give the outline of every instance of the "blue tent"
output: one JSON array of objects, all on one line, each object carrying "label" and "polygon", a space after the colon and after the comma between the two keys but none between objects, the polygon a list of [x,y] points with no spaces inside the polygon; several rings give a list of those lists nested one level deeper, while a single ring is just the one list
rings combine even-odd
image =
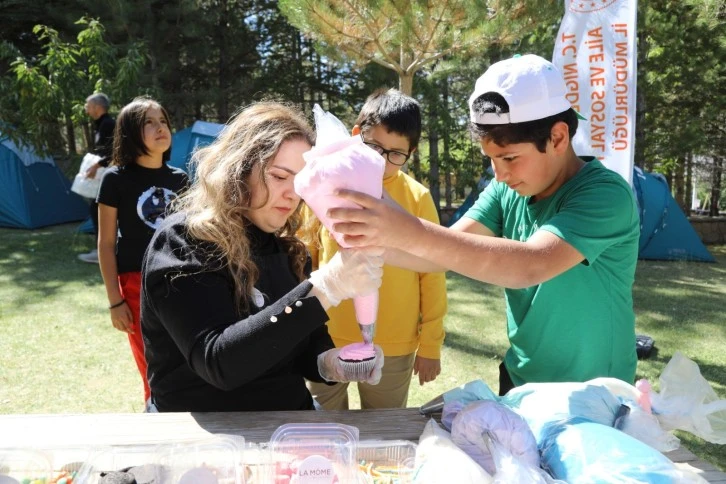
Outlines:
[{"label": "blue tent", "polygon": [[633,174],[633,186],[636,194],[641,220],[641,230],[639,252],[639,259],[664,260],[685,260],[707,262],[715,262],[714,258],[708,251],[684,214],[671,195],[666,179],[661,174],[645,172],[635,166]]},{"label": "blue tent", "polygon": [[209,145],[214,141],[225,126],[222,124],[199,121],[195,121],[192,126],[176,132],[172,137],[172,153],[169,165],[184,169],[192,179],[194,175],[193,171],[189,163],[193,153],[197,149]]},{"label": "blue tent", "polygon": [[0,136],[0,227],[6,227],[32,229],[45,226],[81,220],[88,215],[88,206],[81,197],[70,191],[71,182],[66,178],[50,157],[42,157],[29,147],[17,145],[9,139]]}]

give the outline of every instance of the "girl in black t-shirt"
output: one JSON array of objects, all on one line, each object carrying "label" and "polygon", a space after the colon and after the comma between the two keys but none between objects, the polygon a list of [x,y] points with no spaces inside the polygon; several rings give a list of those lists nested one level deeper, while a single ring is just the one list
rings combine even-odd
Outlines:
[{"label": "girl in black t-shirt", "polygon": [[108,298],[111,321],[115,328],[128,334],[132,352],[144,384],[144,402],[149,399],[150,393],[146,373],[147,368],[140,326],[140,300],[141,266],[144,252],[155,230],[164,218],[167,206],[187,184],[187,176],[182,170],[167,166],[166,161],[170,158],[171,146],[170,124],[168,114],[160,104],[150,98],[137,98],[122,109],[116,121],[111,169],[104,174],[97,201],[99,205],[99,233],[98,250],[100,267]]}]

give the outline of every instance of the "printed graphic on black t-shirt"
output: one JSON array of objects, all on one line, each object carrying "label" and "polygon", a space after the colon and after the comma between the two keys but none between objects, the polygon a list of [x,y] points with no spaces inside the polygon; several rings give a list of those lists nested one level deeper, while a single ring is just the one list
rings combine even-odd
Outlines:
[{"label": "printed graphic on black t-shirt", "polygon": [[164,219],[167,207],[176,197],[175,193],[167,188],[152,186],[141,194],[138,200],[137,207],[137,213],[143,222],[154,230],[156,230]]},{"label": "printed graphic on black t-shirt", "polygon": [[164,165],[156,170],[133,164],[122,167],[113,167],[104,174],[97,202],[117,209],[118,232],[116,258],[119,273],[140,271],[145,250],[154,233],[166,216],[168,207],[178,194],[187,184],[187,176],[182,170]]}]

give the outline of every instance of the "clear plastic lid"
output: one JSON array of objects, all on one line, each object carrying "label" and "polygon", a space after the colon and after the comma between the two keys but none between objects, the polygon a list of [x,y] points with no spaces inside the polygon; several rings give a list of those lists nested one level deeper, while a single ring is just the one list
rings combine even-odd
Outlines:
[{"label": "clear plastic lid", "polygon": [[359,441],[357,448],[358,476],[358,483],[374,484],[385,483],[394,483],[401,484],[412,483],[415,469],[416,444],[403,440],[388,441],[378,440]]},{"label": "clear plastic lid", "polygon": [[286,424],[281,426],[273,433],[268,447],[273,464],[269,470],[273,473],[268,476],[267,482],[288,482],[300,484],[327,484],[355,482],[356,468],[356,448],[360,432],[356,427],[333,423],[318,423],[316,424]]},{"label": "clear plastic lid", "polygon": [[158,453],[158,462],[164,470],[162,483],[167,484],[241,484],[245,482],[243,471],[243,451],[245,447],[243,437],[216,435],[208,439],[186,443],[167,446]]},{"label": "clear plastic lid", "polygon": [[86,463],[92,454],[92,448],[89,446],[55,446],[49,447],[43,446],[35,449],[44,454],[51,465],[52,473],[52,479],[48,482],[54,484],[58,483],[65,484],[72,482],[76,479],[82,466]]},{"label": "clear plastic lid", "polygon": [[52,477],[52,466],[50,461],[45,453],[38,451],[26,449],[4,449],[0,448],[0,484],[18,484],[24,482],[34,482],[32,481],[44,482],[49,481]]},{"label": "clear plastic lid", "polygon": [[140,477],[137,481],[161,483],[162,472],[158,462],[159,445],[125,445],[100,448],[93,452],[89,458],[81,467],[73,483],[96,484],[103,482],[105,474],[116,472],[124,472],[133,470],[134,474]]}]

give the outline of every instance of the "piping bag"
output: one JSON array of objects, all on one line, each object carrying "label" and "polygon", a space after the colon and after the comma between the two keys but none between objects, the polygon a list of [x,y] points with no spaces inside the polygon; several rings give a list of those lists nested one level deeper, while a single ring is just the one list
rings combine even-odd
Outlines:
[{"label": "piping bag", "polygon": [[[382,183],[385,166],[385,161],[381,155],[364,144],[360,136],[352,136],[340,120],[330,113],[325,111],[316,103],[313,109],[316,131],[316,145],[310,150],[302,155],[307,165],[295,176],[294,183],[295,191],[307,204],[335,239],[339,246],[347,248],[342,235],[333,230],[334,219],[327,217],[328,208],[340,207],[355,208],[356,204],[333,195],[336,189],[343,188],[362,192],[377,198],[382,197]],[[377,316],[379,295],[377,290],[370,294],[353,298],[355,313],[365,344],[372,344]]]}]

